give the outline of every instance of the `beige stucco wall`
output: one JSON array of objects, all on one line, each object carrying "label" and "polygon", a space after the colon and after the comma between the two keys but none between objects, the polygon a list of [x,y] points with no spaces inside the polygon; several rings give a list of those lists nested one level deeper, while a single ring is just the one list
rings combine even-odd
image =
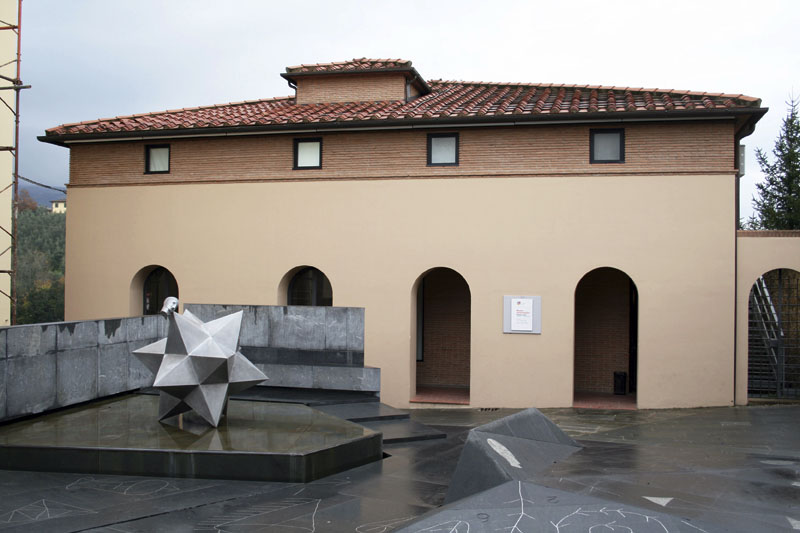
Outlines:
[{"label": "beige stucco wall", "polygon": [[748,401],[748,303],[750,291],[757,278],[770,270],[784,268],[800,271],[800,237],[771,237],[757,236],[751,235],[738,237],[737,263],[738,267],[737,280],[736,379],[736,391],[735,402],[739,405],[746,405]]},{"label": "beige stucco wall", "polygon": [[[12,227],[13,187],[9,187],[13,182],[14,160],[12,151],[0,150],[0,200],[0,226],[10,232]],[[13,79],[16,75],[17,34],[10,30],[0,31],[0,64],[9,63],[0,68],[0,74]],[[14,113],[4,106],[0,106],[0,146],[5,147],[14,146],[15,127]],[[4,231],[0,231],[0,270],[12,270],[11,237]],[[0,20],[9,25],[17,25],[18,11],[18,1],[5,0],[0,3]],[[10,299],[0,293],[0,325],[9,325],[11,313]],[[0,290],[10,295],[11,291],[11,283],[9,274],[0,273]],[[14,90],[0,91],[6,103],[13,109],[16,103]],[[4,80],[0,80],[0,85],[7,86],[12,85]]]},{"label": "beige stucco wall", "polygon": [[[435,266],[451,267],[465,278],[472,294],[471,406],[487,407],[568,406],[572,405],[574,289],[584,273],[605,265],[625,271],[639,290],[639,343],[638,406],[644,408],[732,405],[734,386],[734,175],[712,175],[540,177],[351,181],[280,182],[70,188],[70,216],[67,223],[66,319],[71,320],[129,315],[131,280],[142,267],[158,263],[176,276],[182,301],[195,303],[280,304],[278,285],[288,271],[301,264],[321,268],[333,285],[334,305],[366,307],[366,364],[382,368],[382,400],[404,408],[414,388],[414,286],[421,274]],[[542,335],[503,335],[502,330],[502,298],[506,293],[542,296]]]}]

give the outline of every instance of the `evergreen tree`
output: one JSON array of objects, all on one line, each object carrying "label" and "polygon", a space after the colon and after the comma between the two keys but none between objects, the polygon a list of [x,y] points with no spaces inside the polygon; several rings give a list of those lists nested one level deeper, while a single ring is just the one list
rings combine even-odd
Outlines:
[{"label": "evergreen tree", "polygon": [[753,198],[754,215],[750,220],[749,226],[755,229],[768,229],[785,230],[800,229],[800,118],[798,114],[798,100],[793,97],[788,103],[789,111],[782,124],[782,129],[773,149],[774,162],[770,162],[765,153],[759,148],[756,152],[756,158],[765,177],[764,181],[756,184],[758,196]]},{"label": "evergreen tree", "polygon": [[62,321],[64,316],[64,282],[65,224],[66,214],[55,214],[44,208],[21,210],[18,217],[17,276],[17,324]]}]

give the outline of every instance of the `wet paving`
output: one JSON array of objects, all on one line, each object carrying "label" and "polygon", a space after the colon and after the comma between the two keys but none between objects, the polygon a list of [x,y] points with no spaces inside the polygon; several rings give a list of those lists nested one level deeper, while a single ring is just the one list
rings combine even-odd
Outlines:
[{"label": "wet paving", "polygon": [[[800,406],[761,406],[757,407],[643,411],[604,411],[546,408],[541,411],[584,446],[581,450],[556,463],[536,477],[535,484],[519,484],[519,501],[546,500],[554,493],[571,502],[579,502],[582,510],[559,519],[556,507],[541,508],[545,515],[523,514],[504,531],[569,531],[572,518],[592,515],[602,518],[592,531],[790,531],[800,529]],[[327,532],[384,533],[394,531],[493,531],[488,513],[470,515],[472,508],[448,509],[448,522],[427,526],[425,520],[441,510],[469,430],[517,410],[438,409],[413,411],[412,419],[446,433],[446,439],[384,445],[386,459],[306,484],[100,475],[0,470],[0,531],[55,531],[134,532],[168,531],[226,532]],[[611,515],[623,513],[643,519],[639,526],[623,525]],[[650,517],[665,516],[662,528]],[[516,493],[515,485],[502,489]]]}]

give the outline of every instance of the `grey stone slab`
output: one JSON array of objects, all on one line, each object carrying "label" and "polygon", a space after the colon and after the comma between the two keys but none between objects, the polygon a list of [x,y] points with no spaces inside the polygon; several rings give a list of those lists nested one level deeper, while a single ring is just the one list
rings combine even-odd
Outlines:
[{"label": "grey stone slab", "polygon": [[56,353],[50,353],[36,357],[21,357],[7,359],[6,379],[7,409],[7,416],[14,417],[28,414],[39,413],[56,406]]},{"label": "grey stone slab", "polygon": [[269,324],[268,313],[260,306],[242,306],[243,316],[239,342],[244,346],[267,347],[269,342]]},{"label": "grey stone slab", "polygon": [[7,357],[33,356],[42,355],[56,351],[56,337],[57,325],[38,325],[14,326],[7,329]]},{"label": "grey stone slab", "polygon": [[3,359],[7,357],[7,328],[2,328],[4,329],[0,329],[0,359]]},{"label": "grey stone slab", "polygon": [[57,401],[59,406],[67,406],[97,398],[98,364],[98,347],[60,351],[56,355],[57,379]]},{"label": "grey stone slab", "polygon": [[126,329],[128,341],[135,341],[148,340],[152,342],[165,336],[161,329],[168,323],[167,319],[159,315],[146,315],[148,316],[131,317],[122,319]]},{"label": "grey stone slab", "polygon": [[370,391],[380,391],[380,369],[368,367],[326,366],[313,366],[313,387],[317,388],[341,390]]},{"label": "grey stone slab", "polygon": [[259,364],[255,365],[268,376],[268,380],[262,384],[275,387],[287,387],[312,388],[314,383],[313,367],[304,365]]},{"label": "grey stone slab", "polygon": [[347,350],[347,338],[348,308],[325,307],[325,350]]},{"label": "grey stone slab", "polygon": [[98,321],[83,321],[81,322],[69,322],[59,323],[57,327],[56,348],[58,351],[75,349],[93,347],[98,345]]},{"label": "grey stone slab", "polygon": [[347,308],[347,312],[348,316],[347,321],[347,349],[364,352],[365,309],[361,308]]},{"label": "grey stone slab", "polygon": [[127,322],[123,319],[108,319],[98,321],[98,344],[102,346],[103,345],[123,343],[127,341]]},{"label": "grey stone slab", "polygon": [[133,358],[128,350],[127,343],[115,344],[100,346],[98,350],[97,379],[97,388],[98,396],[101,397],[120,393],[128,390],[129,363]]},{"label": "grey stone slab", "polygon": [[7,415],[7,408],[6,379],[7,361],[4,359],[0,359],[0,420],[3,420]]},{"label": "grey stone slab", "polygon": [[314,350],[321,350],[325,348],[325,307],[289,306],[287,307],[274,307],[269,309],[269,324],[270,346],[275,347]]}]

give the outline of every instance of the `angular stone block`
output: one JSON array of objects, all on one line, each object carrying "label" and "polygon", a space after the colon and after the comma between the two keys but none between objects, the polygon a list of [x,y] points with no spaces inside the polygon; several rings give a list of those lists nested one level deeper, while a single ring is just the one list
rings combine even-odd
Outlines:
[{"label": "angular stone block", "polygon": [[56,355],[57,379],[57,402],[59,406],[67,406],[97,398],[98,356],[98,347],[60,351]]},{"label": "angular stone block", "polygon": [[8,328],[0,329],[0,359],[3,359],[7,357],[7,334]]},{"label": "angular stone block", "polygon": [[98,321],[83,321],[81,322],[66,322],[57,324],[56,349],[59,351],[93,347],[98,345]]},{"label": "angular stone block", "polygon": [[365,310],[362,308],[347,308],[348,315],[347,322],[347,349],[355,351],[364,352],[364,346]]},{"label": "angular stone block", "polygon": [[159,315],[146,315],[148,316],[132,317],[122,319],[126,330],[128,341],[136,341],[147,340],[152,342],[166,335],[161,333],[160,327],[162,322],[165,324],[168,323],[167,319]]},{"label": "angular stone block", "polygon": [[325,346],[325,307],[287,306],[289,307],[272,307],[269,311],[269,324],[270,346],[275,347],[314,350],[322,350]]},{"label": "angular stone block", "polygon": [[98,397],[102,397],[117,394],[128,390],[129,361],[134,359],[129,352],[127,343],[115,344],[100,346],[98,350],[98,366],[97,387]]},{"label": "angular stone block", "polygon": [[[56,407],[56,354],[51,352],[37,357],[16,357],[7,359],[6,377],[7,415],[9,417],[38,413]],[[55,342],[55,335],[53,331],[53,342]]]},{"label": "angular stone block", "polygon": [[348,316],[348,308],[325,307],[325,350],[347,350]]},{"label": "angular stone block", "polygon": [[509,481],[532,481],[536,475],[580,449],[580,445],[568,436],[551,421],[536,409],[531,408],[470,430],[449,487],[445,502],[449,503],[473,495]]},{"label": "angular stone block", "polygon": [[264,385],[278,387],[313,388],[314,377],[313,374],[313,367],[302,365],[261,364],[255,364],[269,379],[261,383]]},{"label": "angular stone block", "polygon": [[50,325],[36,324],[38,325],[18,326],[14,326],[7,329],[7,357],[37,356],[54,352],[56,349],[56,337],[57,325]]},{"label": "angular stone block", "polygon": [[112,344],[123,343],[127,341],[127,322],[122,319],[109,319],[98,321],[98,344],[102,346]]}]

